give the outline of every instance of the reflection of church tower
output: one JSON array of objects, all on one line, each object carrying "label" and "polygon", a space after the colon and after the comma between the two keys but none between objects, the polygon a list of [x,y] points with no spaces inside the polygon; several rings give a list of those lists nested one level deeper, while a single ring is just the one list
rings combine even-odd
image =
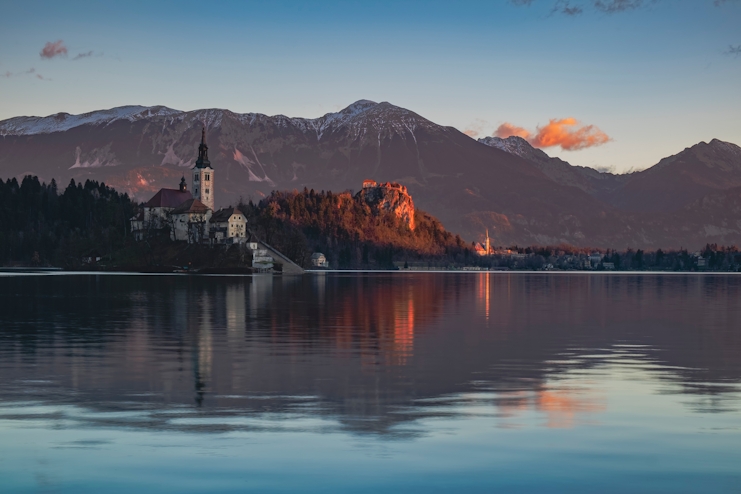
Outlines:
[{"label": "reflection of church tower", "polygon": [[214,171],[211,167],[207,152],[208,148],[205,142],[205,127],[202,131],[202,141],[199,147],[199,155],[193,170],[193,196],[214,211],[214,190],[213,186],[214,180]]},{"label": "reflection of church tower", "polygon": [[491,253],[490,246],[490,240],[488,232],[488,229],[486,229],[485,246],[485,251],[486,255],[489,255]]}]

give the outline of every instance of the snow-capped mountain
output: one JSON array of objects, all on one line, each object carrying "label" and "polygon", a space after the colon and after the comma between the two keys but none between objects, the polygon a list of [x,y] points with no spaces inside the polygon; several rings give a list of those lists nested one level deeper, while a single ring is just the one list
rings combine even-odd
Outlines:
[{"label": "snow-capped mountain", "polygon": [[[47,181],[55,179],[63,186],[70,180],[99,179],[144,201],[161,187],[175,187],[195,161],[201,130],[205,126],[211,162],[215,170],[217,207],[235,203],[241,198],[258,200],[274,190],[309,188],[338,191],[361,188],[362,180],[395,181],[407,185],[416,205],[438,217],[447,228],[470,240],[479,239],[487,227],[498,244],[568,243],[580,245],[622,247],[677,246],[741,238],[741,228],[720,224],[684,220],[682,228],[656,227],[656,222],[674,224],[674,217],[633,215],[631,205],[641,203],[639,199],[642,183],[661,188],[663,180],[679,199],[654,213],[672,215],[698,198],[698,193],[728,188],[737,183],[733,170],[741,169],[732,144],[712,142],[654,170],[628,175],[603,174],[588,168],[576,167],[533,148],[520,138],[474,140],[453,128],[439,125],[409,110],[391,104],[360,100],[340,111],[312,119],[213,109],[181,111],[163,107],[128,106],[78,115],[60,114],[44,117],[17,117],[0,122],[0,177],[18,177],[31,173]],[[685,176],[692,170],[701,170],[688,184],[669,179],[673,170],[681,169]],[[701,173],[713,177],[715,186],[708,188]],[[705,161],[715,166],[710,173],[703,169]],[[663,197],[654,189],[651,196]]]},{"label": "snow-capped mountain", "polygon": [[12,136],[46,134],[65,131],[85,125],[103,126],[121,120],[132,122],[139,120],[156,116],[164,116],[182,113],[162,106],[153,107],[133,106],[126,106],[105,110],[95,111],[78,115],[71,115],[67,113],[59,113],[45,117],[16,117],[0,122],[0,136]]},{"label": "snow-capped mountain", "polygon": [[233,120],[248,126],[268,124],[286,128],[292,127],[301,131],[316,135],[317,140],[341,128],[347,130],[356,137],[371,129],[382,132],[390,131],[403,132],[415,127],[420,122],[430,122],[411,112],[385,102],[380,104],[367,100],[359,100],[341,111],[313,119],[301,118],[290,118],[283,115],[271,116],[255,113],[238,114],[228,110],[208,109],[186,112],[162,106],[149,107],[139,106],[126,106],[75,115],[60,113],[44,117],[16,117],[0,122],[0,136],[14,136],[46,134],[65,131],[84,126],[105,127],[121,121],[132,122],[143,120],[156,120],[170,125],[194,119],[198,120],[208,127],[220,127],[225,120]]},{"label": "snow-capped mountain", "polygon": [[532,146],[524,139],[518,136],[511,136],[506,138],[488,137],[477,139],[482,143],[520,157],[533,164],[546,175],[560,184],[577,187],[594,196],[602,199],[625,182],[628,176],[602,172],[588,167],[575,166],[558,158],[548,156],[545,152]]}]

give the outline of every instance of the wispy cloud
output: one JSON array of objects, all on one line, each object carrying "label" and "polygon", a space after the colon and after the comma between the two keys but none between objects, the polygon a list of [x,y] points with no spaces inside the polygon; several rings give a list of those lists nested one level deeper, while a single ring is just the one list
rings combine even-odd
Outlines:
[{"label": "wispy cloud", "polygon": [[91,49],[91,51],[80,53],[71,59],[74,61],[75,60],[80,60],[80,59],[89,57],[93,56],[93,52]]},{"label": "wispy cloud", "polygon": [[729,45],[728,49],[724,52],[727,55],[732,56],[735,58],[741,56],[741,45]]},{"label": "wispy cloud", "polygon": [[553,7],[551,11],[551,15],[556,14],[563,14],[569,16],[575,16],[583,13],[583,8],[577,5],[572,4],[569,0],[557,0]]},{"label": "wispy cloud", "polygon": [[551,119],[548,124],[537,128],[537,132],[533,133],[522,127],[516,126],[510,123],[505,123],[499,126],[495,133],[497,137],[504,138],[512,136],[518,136],[524,138],[533,146],[539,148],[559,146],[565,150],[573,151],[601,145],[611,141],[610,137],[598,128],[592,125],[579,126],[579,122],[573,117],[561,119]]},{"label": "wispy cloud", "polygon": [[68,49],[64,44],[63,40],[59,40],[55,42],[47,42],[41,50],[40,55],[42,59],[51,59],[59,56],[66,57],[68,53]]},{"label": "wispy cloud", "polygon": [[476,119],[476,120],[467,126],[463,133],[473,138],[477,137],[483,134],[484,130],[483,131],[484,127],[488,126],[488,122],[484,120],[480,119]]},{"label": "wispy cloud", "polygon": [[638,9],[645,4],[644,0],[595,0],[593,3],[595,9],[605,13],[612,14]]},{"label": "wispy cloud", "polygon": [[8,71],[4,73],[0,74],[0,77],[7,78],[22,76],[28,75],[33,76],[40,80],[50,81],[52,79],[45,77],[41,74],[37,73],[35,68],[32,67],[24,71],[15,73]]},{"label": "wispy cloud", "polygon": [[[551,3],[551,15],[556,14],[563,14],[569,16],[575,16],[583,13],[588,9],[607,14],[618,14],[635,10],[655,4],[664,0],[510,0],[510,3],[516,6],[530,6],[539,1],[546,4]],[[741,0],[703,0],[718,7],[726,3],[741,1]]]}]

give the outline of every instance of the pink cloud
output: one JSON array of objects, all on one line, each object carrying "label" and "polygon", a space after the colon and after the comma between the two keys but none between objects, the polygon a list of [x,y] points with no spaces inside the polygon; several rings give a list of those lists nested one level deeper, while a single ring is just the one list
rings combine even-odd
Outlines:
[{"label": "pink cloud", "polygon": [[565,150],[573,151],[601,145],[610,141],[610,137],[598,128],[592,125],[579,126],[579,122],[573,117],[561,119],[551,119],[548,124],[537,128],[537,132],[533,134],[526,129],[507,123],[502,124],[495,132],[496,136],[502,138],[517,136],[524,138],[534,147],[539,148],[558,146]]},{"label": "pink cloud", "polygon": [[40,53],[41,58],[50,59],[58,56],[62,56],[66,57],[68,52],[67,48],[64,44],[63,40],[59,40],[55,42],[47,42],[42,49]]},{"label": "pink cloud", "polygon": [[530,132],[525,129],[521,127],[516,126],[510,123],[505,123],[500,125],[495,132],[496,137],[505,138],[512,136],[516,136],[521,137],[528,140],[530,136]]}]

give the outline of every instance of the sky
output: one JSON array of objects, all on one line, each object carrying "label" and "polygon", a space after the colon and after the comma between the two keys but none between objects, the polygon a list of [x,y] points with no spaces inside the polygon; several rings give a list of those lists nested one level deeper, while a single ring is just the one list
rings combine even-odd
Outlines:
[{"label": "sky", "polygon": [[47,116],[61,111],[74,114],[126,105],[162,105],[181,110],[224,108],[239,113],[254,112],[312,118],[339,110],[360,99],[389,102],[411,110],[439,124],[453,126],[475,137],[522,135],[549,154],[579,165],[620,172],[642,169],[699,142],[715,138],[741,144],[741,0],[650,0],[328,1],[205,1],[49,2],[0,0],[0,120],[23,115]]}]

